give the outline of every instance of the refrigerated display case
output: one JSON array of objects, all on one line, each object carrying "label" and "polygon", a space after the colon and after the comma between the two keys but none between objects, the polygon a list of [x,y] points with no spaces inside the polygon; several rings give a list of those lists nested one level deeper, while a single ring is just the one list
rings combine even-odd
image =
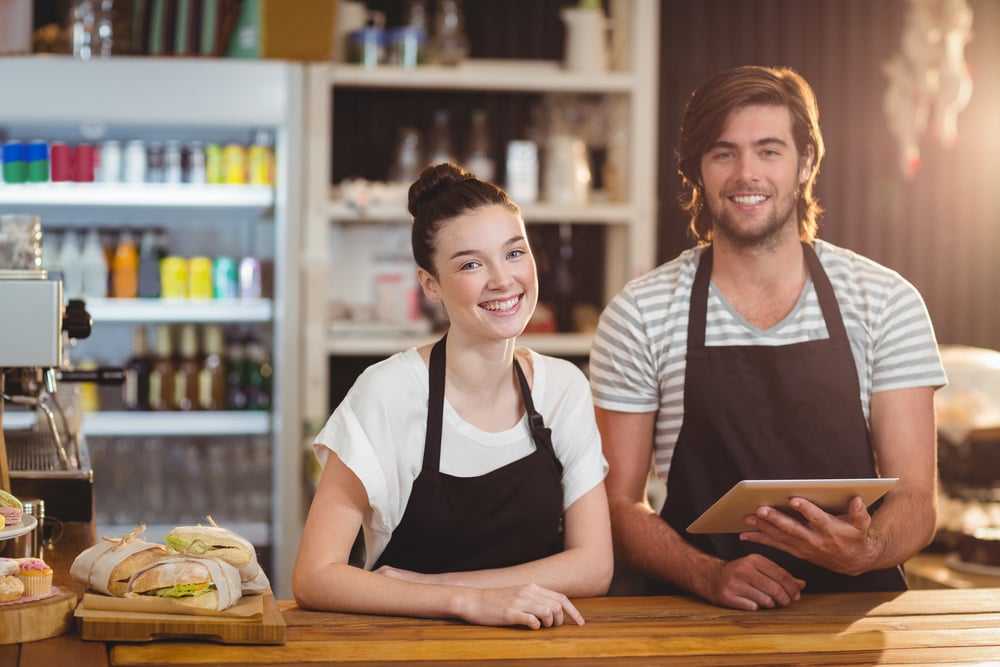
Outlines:
[{"label": "refrigerated display case", "polygon": [[[274,184],[109,183],[97,182],[0,183],[0,211],[40,214],[44,233],[98,229],[109,235],[155,229],[166,234],[172,255],[253,257],[263,262],[269,288],[262,296],[210,300],[86,297],[95,326],[91,338],[68,350],[70,364],[125,365],[131,354],[135,327],[147,328],[150,342],[157,327],[222,325],[234,337],[250,336],[261,344],[271,369],[269,399],[255,409],[148,411],[125,411],[105,389],[98,393],[104,408],[83,414],[82,431],[92,453],[98,534],[120,536],[144,521],[147,539],[155,539],[175,524],[204,521],[207,514],[241,532],[258,547],[277,596],[290,596],[290,575],[303,521],[296,371],[298,340],[298,272],[292,268],[299,252],[301,114],[303,87],[302,65],[278,62],[190,59],[115,58],[90,61],[48,56],[0,58],[0,132],[7,141],[47,140],[74,144],[132,140],[248,144],[263,131],[273,142]],[[87,389],[83,408],[96,397]]]}]

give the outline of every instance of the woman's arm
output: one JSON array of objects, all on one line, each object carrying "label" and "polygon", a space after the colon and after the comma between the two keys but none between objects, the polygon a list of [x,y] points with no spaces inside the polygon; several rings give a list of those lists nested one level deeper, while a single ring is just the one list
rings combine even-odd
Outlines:
[{"label": "woman's arm", "polygon": [[451,617],[482,625],[524,625],[534,629],[562,624],[566,616],[579,624],[583,623],[582,617],[565,595],[534,585],[518,585],[510,583],[487,589],[448,585],[431,585],[384,576],[351,566],[347,560],[369,504],[364,487],[355,474],[335,455],[330,454],[307,519],[292,577],[293,594],[299,606],[306,609],[414,616],[437,618]]},{"label": "woman's arm", "polygon": [[564,517],[564,551],[538,560],[504,568],[429,575],[384,566],[376,571],[388,577],[405,581],[473,587],[483,589],[514,586],[532,583],[561,593],[569,597],[588,597],[604,595],[608,590],[613,572],[613,562],[610,521],[604,484],[601,482],[574,502],[566,511]]}]

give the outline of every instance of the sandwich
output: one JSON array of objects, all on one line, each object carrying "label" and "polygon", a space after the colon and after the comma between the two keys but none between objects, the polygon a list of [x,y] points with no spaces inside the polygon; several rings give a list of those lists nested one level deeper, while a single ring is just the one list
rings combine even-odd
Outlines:
[{"label": "sandwich", "polygon": [[163,545],[130,538],[123,538],[119,540],[105,540],[86,549],[75,558],[69,572],[75,581],[85,585],[88,589],[117,597],[124,597],[129,579],[138,570],[156,561],[168,557],[169,553]]},{"label": "sandwich", "polygon": [[180,604],[205,609],[224,610],[236,603],[242,597],[239,574],[235,567],[223,561],[203,558],[169,557],[153,563],[135,573],[130,580],[125,598],[155,598],[171,600]]},{"label": "sandwich", "polygon": [[218,526],[214,524],[210,526],[183,526],[172,529],[166,536],[165,541],[170,552],[177,555],[221,560],[237,568],[243,585],[243,594],[254,594],[267,592],[270,588],[267,578],[257,560],[255,549],[249,541],[232,531]]}]

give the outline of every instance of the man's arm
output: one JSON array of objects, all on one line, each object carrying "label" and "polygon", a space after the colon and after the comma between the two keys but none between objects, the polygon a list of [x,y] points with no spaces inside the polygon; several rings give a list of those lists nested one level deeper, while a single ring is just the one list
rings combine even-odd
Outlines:
[{"label": "man's arm", "polygon": [[651,461],[656,413],[627,413],[595,408],[598,426],[601,432],[605,456],[609,463],[609,472],[606,481],[615,552],[618,557],[645,575],[677,585],[719,605],[749,610],[782,606],[798,598],[804,582],[796,579],[771,561],[759,555],[748,556],[728,563],[695,549],[654,512],[646,497],[646,483]]},{"label": "man's arm", "polygon": [[936,523],[936,432],[932,386],[878,392],[871,396],[871,433],[879,474],[886,477],[898,477],[899,481],[887,495],[875,515],[870,516],[859,497],[851,502],[848,514],[840,517],[828,514],[804,499],[794,499],[790,504],[806,518],[808,524],[802,524],[771,508],[761,508],[750,524],[758,529],[741,535],[746,540],[770,545],[835,571],[853,575],[894,566],[904,562],[929,543],[933,536]]}]

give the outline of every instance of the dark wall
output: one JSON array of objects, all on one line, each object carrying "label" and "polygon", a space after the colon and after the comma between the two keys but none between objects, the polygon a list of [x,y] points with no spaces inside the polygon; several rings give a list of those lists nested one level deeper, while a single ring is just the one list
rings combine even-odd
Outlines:
[{"label": "dark wall", "polygon": [[886,81],[881,65],[898,50],[908,0],[664,0],[662,4],[661,46],[659,206],[659,257],[664,261],[692,244],[686,233],[686,220],[675,201],[681,187],[674,156],[682,108],[691,90],[715,71],[740,64],[789,65],[809,79],[818,97],[827,152],[816,188],[826,213],[820,227],[820,237],[859,252],[894,269],[916,285],[925,298],[941,342],[1000,348],[1000,299],[993,293],[1000,281],[1000,121],[1000,1],[968,0],[974,13],[973,38],[965,52],[975,82],[972,100],[959,118],[958,145],[945,150],[929,134],[921,144],[923,165],[913,181],[904,180],[897,166],[897,149],[881,110]]}]

